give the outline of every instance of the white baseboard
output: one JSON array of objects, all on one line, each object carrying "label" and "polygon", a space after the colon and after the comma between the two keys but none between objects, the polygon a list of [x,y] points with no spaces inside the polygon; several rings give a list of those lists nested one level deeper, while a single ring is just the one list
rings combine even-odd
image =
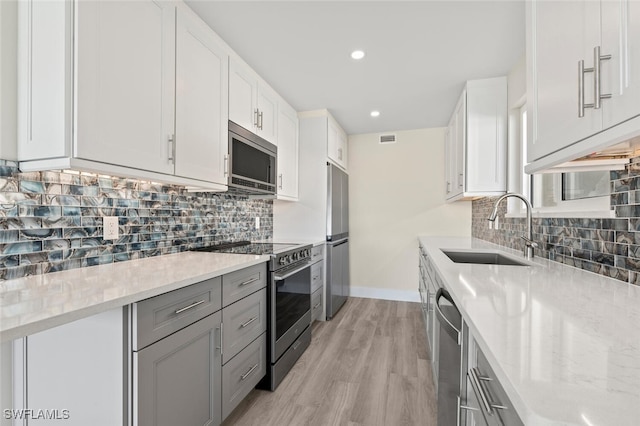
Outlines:
[{"label": "white baseboard", "polygon": [[380,288],[359,287],[349,286],[350,291],[348,295],[355,297],[389,300],[397,301],[420,302],[420,297],[417,288],[415,291],[405,290],[386,289]]}]

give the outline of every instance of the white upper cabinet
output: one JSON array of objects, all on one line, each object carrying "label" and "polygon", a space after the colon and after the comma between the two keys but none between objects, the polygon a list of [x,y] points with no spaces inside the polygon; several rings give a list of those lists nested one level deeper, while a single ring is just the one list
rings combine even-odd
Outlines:
[{"label": "white upper cabinet", "polygon": [[451,201],[506,193],[507,157],[507,85],[506,76],[488,79],[468,81],[455,109],[446,132],[445,143],[445,156],[446,200]]},{"label": "white upper cabinet", "polygon": [[277,144],[277,127],[278,117],[277,113],[278,103],[278,95],[249,67],[239,59],[231,57],[229,61],[229,119],[239,125],[272,143]]},{"label": "white upper cabinet", "polygon": [[154,180],[216,190],[226,190],[223,160],[227,149],[228,55],[216,35],[189,9],[181,3],[145,0],[132,2],[87,1],[63,2],[26,1],[19,4],[19,138],[18,146],[20,166],[24,171],[57,168],[68,168]]},{"label": "white upper cabinet", "polygon": [[610,132],[607,131],[632,118],[640,116],[640,75],[637,71],[640,64],[640,3],[628,0],[586,1],[557,2],[537,1],[527,2],[527,57],[528,161],[534,163],[526,167],[528,172],[539,171],[547,166],[570,160],[600,149],[624,136],[625,130],[619,128]]},{"label": "white upper cabinet", "polygon": [[465,124],[467,108],[466,107],[466,89],[462,94],[455,108],[446,131],[445,143],[446,185],[446,199],[457,197],[464,192],[465,170],[464,166],[465,162],[465,145],[466,139]]},{"label": "white upper cabinet", "polygon": [[77,23],[76,132],[75,157],[172,175],[174,169],[170,139],[174,133],[175,33],[175,5],[150,1],[122,2],[82,1],[76,3],[77,13],[76,17]]},{"label": "white upper cabinet", "polygon": [[190,177],[222,184],[226,184],[225,163],[228,153],[228,54],[210,29],[189,11],[179,8],[177,18],[176,49],[176,94],[175,175]]},{"label": "white upper cabinet", "polygon": [[278,159],[277,170],[278,174],[277,187],[277,199],[294,201],[298,200],[298,157],[299,151],[298,134],[298,119],[296,111],[287,105],[280,104],[278,111]]},{"label": "white upper cabinet", "polygon": [[347,144],[347,135],[334,118],[330,115],[328,115],[327,155],[329,160],[338,166],[347,171],[347,157],[348,153]]}]

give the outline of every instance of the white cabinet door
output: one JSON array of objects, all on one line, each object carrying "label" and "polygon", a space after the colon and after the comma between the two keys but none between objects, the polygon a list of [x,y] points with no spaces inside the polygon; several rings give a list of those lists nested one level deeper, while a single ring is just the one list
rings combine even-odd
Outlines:
[{"label": "white cabinet door", "polygon": [[447,199],[459,196],[464,191],[465,167],[465,137],[466,131],[465,127],[466,105],[465,101],[467,92],[463,92],[455,108],[447,130],[446,145],[446,169]]},{"label": "white cabinet door", "polygon": [[278,95],[271,89],[267,86],[258,84],[257,101],[258,119],[257,134],[268,141],[274,144],[278,144],[278,135],[277,131],[278,121]]},{"label": "white cabinet door", "polygon": [[280,104],[278,111],[278,185],[277,190],[279,199],[298,200],[298,119],[295,110],[284,104]]},{"label": "white cabinet door", "polygon": [[463,110],[467,112],[462,114],[462,129],[466,129],[463,137],[467,140],[462,144],[465,148],[463,153],[464,159],[463,163],[466,167],[458,171],[461,175],[459,184],[465,191],[473,193],[490,192],[500,192],[506,190],[507,155],[507,113],[506,109],[507,89],[506,81],[502,78],[468,81]]},{"label": "white cabinet door", "polygon": [[229,119],[244,128],[255,133],[258,117],[258,113],[256,105],[257,101],[257,75],[249,68],[240,62],[231,58],[229,62]]},{"label": "white cabinet door", "polygon": [[334,162],[337,165],[346,170],[347,166],[347,136],[346,134],[332,116],[328,116],[328,129],[327,152],[328,158]]},{"label": "white cabinet door", "polygon": [[611,55],[611,60],[602,61],[601,69],[602,93],[611,94],[613,98],[602,100],[603,122],[603,128],[607,129],[640,114],[640,2],[629,0],[601,1],[601,14],[602,30],[601,55]]},{"label": "white cabinet door", "polygon": [[218,42],[213,33],[200,19],[178,9],[176,40],[176,110],[175,171],[176,175],[222,184],[226,184],[226,176],[224,172],[224,164],[228,150],[228,63],[228,53]]},{"label": "white cabinet door", "polygon": [[[602,116],[601,109],[585,108],[583,117],[579,117],[578,98],[578,63],[583,59],[585,68],[593,67],[594,47],[600,45],[600,2],[590,1],[549,2],[545,1],[529,2],[528,24],[530,28],[528,47],[528,66],[531,77],[528,100],[533,115],[531,125],[529,129],[528,160],[533,161],[589,136],[602,129]],[[586,72],[584,76],[584,104],[593,104],[594,72]]]},{"label": "white cabinet door", "polygon": [[75,111],[76,115],[75,157],[145,170],[170,174],[174,173],[174,166],[170,158],[169,140],[174,131],[175,32],[175,6],[170,3],[145,0],[133,2],[105,2],[99,1],[77,2],[76,19],[77,24],[76,43],[77,70]]}]

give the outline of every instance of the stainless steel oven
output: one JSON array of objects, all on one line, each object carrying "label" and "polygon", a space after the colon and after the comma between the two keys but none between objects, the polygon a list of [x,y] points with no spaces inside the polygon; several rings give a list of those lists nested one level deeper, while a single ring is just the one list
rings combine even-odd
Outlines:
[{"label": "stainless steel oven", "polygon": [[274,254],[270,263],[271,268],[268,297],[269,328],[270,332],[269,341],[269,370],[262,386],[273,391],[284,378],[288,372],[309,345],[311,340],[311,246],[303,246],[284,253]]}]

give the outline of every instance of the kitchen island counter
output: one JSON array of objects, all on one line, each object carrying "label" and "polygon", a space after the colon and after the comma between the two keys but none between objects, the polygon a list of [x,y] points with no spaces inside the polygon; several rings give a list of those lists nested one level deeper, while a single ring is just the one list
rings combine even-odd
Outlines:
[{"label": "kitchen island counter", "polygon": [[528,266],[453,263],[440,249],[477,250],[503,252],[526,262],[521,253],[477,239],[454,237],[419,237],[420,245],[433,264],[444,285],[448,289],[470,330],[511,400],[524,424],[529,426],[548,425],[616,426],[637,425],[640,418],[640,295],[640,287],[545,259],[537,258]]},{"label": "kitchen island counter", "polygon": [[196,252],[179,253],[38,275],[0,282],[0,342],[9,341],[116,308],[238,270],[268,261],[270,256]]}]

